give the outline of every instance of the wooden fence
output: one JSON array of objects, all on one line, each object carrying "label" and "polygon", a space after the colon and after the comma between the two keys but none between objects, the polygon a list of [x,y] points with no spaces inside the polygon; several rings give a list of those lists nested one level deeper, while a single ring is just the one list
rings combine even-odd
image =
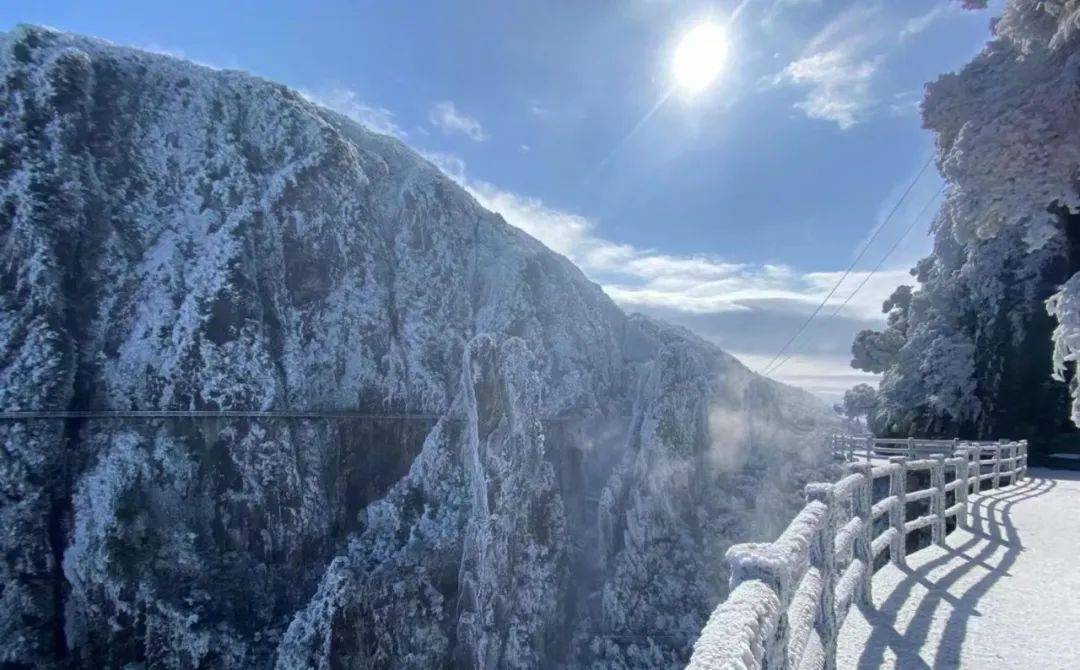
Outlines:
[{"label": "wooden fence", "polygon": [[[871,578],[876,566],[890,561],[901,566],[905,565],[909,536],[929,527],[930,541],[943,546],[950,518],[961,528],[968,525],[968,494],[1014,484],[1027,475],[1027,441],[966,442],[915,440],[880,440],[881,445],[860,440],[868,459],[904,446],[902,455],[891,455],[887,463],[849,463],[850,474],[835,483],[816,483],[806,486],[807,504],[775,542],[732,545],[726,555],[730,568],[730,596],[713,611],[695,646],[689,669],[765,668],[770,669],[835,668],[837,634],[852,604],[861,602],[871,606]],[[926,458],[908,458],[931,446],[950,446],[950,457],[938,452]]]}]

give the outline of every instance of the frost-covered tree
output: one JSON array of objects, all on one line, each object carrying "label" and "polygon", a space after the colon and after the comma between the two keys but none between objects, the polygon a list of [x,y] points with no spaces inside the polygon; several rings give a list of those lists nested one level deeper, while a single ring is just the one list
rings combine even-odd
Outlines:
[{"label": "frost-covered tree", "polygon": [[1068,383],[1073,399],[1071,411],[1071,419],[1075,424],[1080,425],[1080,395],[1076,373],[1076,363],[1080,349],[1080,283],[1080,273],[1072,277],[1059,291],[1047,301],[1047,311],[1058,320],[1058,325],[1054,332],[1054,354],[1053,358],[1054,378],[1059,381]]},{"label": "frost-covered tree", "polygon": [[844,393],[842,408],[844,415],[853,420],[865,419],[871,415],[876,409],[878,402],[876,390],[868,384],[859,384]]},{"label": "frost-covered tree", "polygon": [[883,303],[883,312],[887,314],[886,327],[880,331],[869,329],[858,332],[852,347],[852,367],[875,373],[881,373],[895,364],[899,353],[907,339],[908,310],[911,302],[912,291],[910,286],[902,285]]},{"label": "frost-covered tree", "polygon": [[[853,366],[882,373],[875,425],[884,432],[1045,439],[1062,430],[1068,400],[1062,372],[1074,353],[1073,346],[1077,282],[1066,282],[1080,267],[1080,104],[1075,73],[1080,69],[1079,4],[1074,0],[1012,0],[1006,4],[991,41],[967,66],[928,85],[923,107],[923,125],[937,133],[938,167],[948,184],[945,201],[933,224],[934,252],[915,267],[919,288],[894,297],[885,329],[860,333],[853,347]],[[1050,333],[1056,338],[1058,380],[1052,377]],[[1054,294],[1048,313],[1043,303]],[[985,4],[968,1],[970,9]]]}]

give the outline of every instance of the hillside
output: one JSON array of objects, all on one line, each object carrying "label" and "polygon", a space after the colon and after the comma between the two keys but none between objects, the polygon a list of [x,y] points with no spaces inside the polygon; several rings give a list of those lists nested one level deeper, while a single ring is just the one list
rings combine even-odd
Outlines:
[{"label": "hillside", "polygon": [[3,422],[0,467],[0,665],[35,667],[374,667],[522,667],[599,662],[611,667],[660,667],[685,658],[705,618],[726,589],[722,552],[731,541],[772,537],[799,503],[797,484],[825,463],[816,436],[832,427],[833,416],[809,395],[758,377],[730,356],[687,332],[622,311],[568,261],[481,207],[449,179],[395,139],[377,135],[271,81],[39,28],[22,27],[0,37],[0,403],[4,410],[71,409],[330,410],[436,416],[432,419]]}]

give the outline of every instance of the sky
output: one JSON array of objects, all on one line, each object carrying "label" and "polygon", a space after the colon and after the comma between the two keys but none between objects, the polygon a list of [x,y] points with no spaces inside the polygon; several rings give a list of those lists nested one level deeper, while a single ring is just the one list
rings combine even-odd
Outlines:
[{"label": "sky", "polygon": [[[933,134],[921,128],[919,107],[924,83],[963,66],[990,37],[990,21],[1001,5],[973,12],[950,0],[781,0],[570,2],[565,0],[449,2],[156,2],[119,0],[0,2],[0,30],[31,22],[189,59],[216,68],[241,69],[296,88],[310,98],[407,143],[454,178],[486,206],[574,261],[620,305],[686,326],[760,371],[770,363],[854,263],[854,269],[779,361],[792,356],[770,375],[835,400],[848,387],[874,377],[850,368],[850,345],[856,331],[882,325],[881,303],[900,283],[914,283],[907,270],[931,249],[928,233],[942,182],[933,164],[916,179],[933,154]],[[725,27],[728,54],[718,79],[695,96],[677,86],[672,73],[673,53],[686,32],[707,21]]]}]

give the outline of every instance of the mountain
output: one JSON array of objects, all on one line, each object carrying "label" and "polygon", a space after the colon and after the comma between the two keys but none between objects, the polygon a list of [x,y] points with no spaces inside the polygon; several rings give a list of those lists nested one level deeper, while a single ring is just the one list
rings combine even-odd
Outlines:
[{"label": "mountain", "polygon": [[301,410],[326,416],[27,420],[0,422],[0,665],[7,667],[524,667],[601,664],[612,667],[657,667],[683,660],[711,608],[726,592],[723,551],[732,541],[771,537],[800,504],[800,482],[827,467],[819,438],[836,420],[814,397],[755,375],[730,356],[686,331],[622,311],[571,263],[480,206],[448,178],[395,139],[378,135],[272,82],[36,27],[20,27],[0,37],[0,404],[3,410]]}]

